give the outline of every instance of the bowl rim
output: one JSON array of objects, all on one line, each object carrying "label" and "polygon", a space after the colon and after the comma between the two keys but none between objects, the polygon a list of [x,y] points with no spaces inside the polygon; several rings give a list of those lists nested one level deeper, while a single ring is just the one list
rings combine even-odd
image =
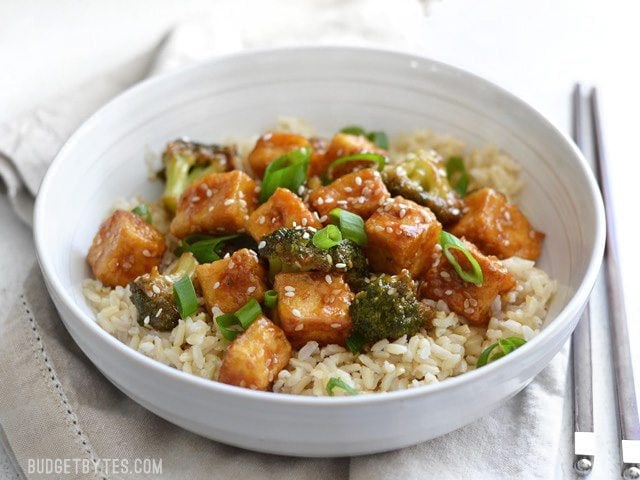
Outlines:
[{"label": "bowl rim", "polygon": [[305,56],[340,54],[367,54],[387,58],[404,59],[408,66],[418,62],[456,76],[494,92],[523,109],[552,134],[573,153],[573,161],[586,179],[589,192],[589,203],[595,219],[595,231],[587,270],[576,290],[562,310],[531,340],[509,355],[509,362],[516,362],[544,343],[548,343],[583,307],[595,283],[602,259],[605,243],[605,229],[604,210],[599,188],[587,161],[572,140],[531,105],[505,89],[474,73],[421,55],[388,48],[331,45],[327,46],[296,46],[256,49],[222,55],[194,65],[146,79],[130,87],[106,103],[82,123],[60,149],[47,171],[37,195],[34,213],[34,238],[37,259],[50,288],[54,290],[64,305],[73,315],[73,321],[79,321],[93,334],[92,340],[104,342],[125,360],[136,364],[140,367],[154,370],[171,381],[205,389],[210,393],[285,405],[339,406],[357,406],[365,404],[384,403],[448,391],[476,381],[481,381],[507,369],[509,363],[500,359],[485,366],[439,382],[414,388],[389,392],[351,396],[321,397],[258,391],[226,384],[187,373],[164,364],[131,348],[100,327],[95,320],[84,312],[64,287],[47,253],[44,224],[47,218],[45,200],[51,189],[60,166],[72,156],[74,147],[83,136],[99,125],[104,115],[129,99],[175,79],[206,71],[213,65],[236,61],[249,61],[254,57],[268,55],[277,57],[305,53]]}]

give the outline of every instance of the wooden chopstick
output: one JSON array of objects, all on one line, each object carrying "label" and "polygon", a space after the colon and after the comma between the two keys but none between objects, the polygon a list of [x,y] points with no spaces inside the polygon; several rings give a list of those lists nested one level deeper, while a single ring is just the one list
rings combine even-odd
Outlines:
[{"label": "wooden chopstick", "polygon": [[605,264],[612,344],[612,355],[614,365],[621,445],[622,477],[629,480],[640,478],[640,424],[634,378],[629,335],[617,244],[616,231],[611,192],[611,181],[606,154],[604,147],[597,92],[595,88],[590,93],[590,109],[594,150],[600,186],[603,195],[607,222],[607,237],[605,253]]},{"label": "wooden chopstick", "polygon": [[[590,303],[587,303],[583,314],[572,336],[571,349],[572,353],[573,373],[574,432],[574,469],[580,476],[586,476],[592,471],[595,452],[595,441],[593,413],[592,364],[590,325]],[[584,134],[584,114],[582,88],[578,83],[574,89],[572,100],[573,136],[575,142],[582,152],[586,155],[586,148]]]}]

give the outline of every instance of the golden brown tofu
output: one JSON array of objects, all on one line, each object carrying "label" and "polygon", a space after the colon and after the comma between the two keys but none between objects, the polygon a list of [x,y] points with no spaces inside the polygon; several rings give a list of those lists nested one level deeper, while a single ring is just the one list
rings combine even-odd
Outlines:
[{"label": "golden brown tofu", "polygon": [[291,355],[291,346],[281,328],[276,325],[264,316],[260,316],[253,322],[245,332],[240,335],[230,344],[225,353],[220,369],[218,380],[223,383],[258,390],[267,390],[279,373],[287,364]]},{"label": "golden brown tofu", "polygon": [[329,143],[326,139],[315,137],[309,139],[312,149],[307,177],[310,178],[314,176],[322,176],[326,169],[324,158],[328,148]]},{"label": "golden brown tofu", "polygon": [[254,148],[250,153],[248,157],[248,161],[251,168],[256,177],[262,179],[265,171],[268,165],[279,157],[288,152],[302,148],[311,148],[311,145],[305,137],[295,134],[289,133],[273,132],[265,134],[259,138]]},{"label": "golden brown tofu", "polygon": [[94,276],[104,284],[111,286],[124,286],[139,276],[149,272],[160,263],[166,248],[164,238],[160,232],[137,215],[131,212],[117,209],[108,219],[104,221],[94,238],[88,253],[87,259],[92,269]]},{"label": "golden brown tofu", "polygon": [[382,180],[380,173],[373,169],[365,169],[342,176],[327,186],[314,189],[309,196],[309,201],[312,207],[322,215],[328,215],[332,209],[338,207],[360,215],[365,220],[374,212],[389,198],[389,194]]},{"label": "golden brown tofu", "polygon": [[[364,136],[338,133],[332,139],[321,161],[317,161],[313,168],[321,175],[325,174],[331,163],[340,158],[361,153],[373,153],[382,155],[387,157],[388,153],[378,147]],[[371,167],[372,163],[367,161],[356,161],[343,164],[336,167],[330,173],[330,178],[335,179],[351,172],[365,168]]]},{"label": "golden brown tofu", "polygon": [[442,227],[431,210],[399,196],[389,201],[375,212],[364,224],[368,239],[365,251],[373,271],[398,274],[406,268],[414,277],[426,269],[430,262],[430,256],[439,238]]},{"label": "golden brown tofu", "polygon": [[[467,319],[471,323],[478,325],[487,325],[492,313],[492,305],[497,295],[503,294],[514,288],[516,284],[514,277],[507,271],[496,257],[483,255],[471,242],[463,240],[472,255],[478,262],[483,273],[483,283],[479,285],[463,281],[451,264],[443,254],[441,250],[437,250],[429,258],[432,264],[425,274],[420,287],[420,296],[436,300],[443,300],[451,310]],[[456,250],[450,250],[465,271],[471,270],[471,265],[463,253]]]},{"label": "golden brown tofu", "polygon": [[182,195],[179,201],[176,215],[171,223],[170,229],[172,234],[179,238],[196,233],[204,233],[216,235],[235,233],[244,231],[244,225],[257,205],[256,185],[253,179],[243,172],[236,170],[230,172],[209,174],[195,181]]},{"label": "golden brown tofu", "polygon": [[207,308],[210,312],[216,305],[223,313],[233,313],[253,298],[261,303],[268,288],[267,281],[267,273],[264,266],[260,263],[255,252],[247,249],[237,250],[232,256],[209,263],[196,266],[196,274],[201,287]]},{"label": "golden brown tofu", "polygon": [[349,306],[354,297],[348,286],[341,275],[329,274],[318,272],[307,272],[303,273],[280,273],[275,276],[274,288],[278,294],[277,312],[280,324],[294,348],[300,348],[310,341],[317,341],[320,345],[333,344],[344,345],[352,329],[352,324],[349,310]]},{"label": "golden brown tofu", "polygon": [[280,228],[287,227],[303,226],[308,227],[321,228],[322,226],[318,219],[306,206],[299,197],[287,189],[281,188],[277,188],[271,197],[263,204],[252,213],[246,225],[247,231],[257,242],[264,236]]},{"label": "golden brown tofu", "polygon": [[516,256],[532,260],[538,259],[545,234],[535,231],[517,206],[509,203],[505,196],[489,188],[484,188],[470,194],[464,199],[465,205],[463,218],[452,228],[451,233],[459,237],[464,237],[473,243],[485,254],[494,255],[501,259]]}]

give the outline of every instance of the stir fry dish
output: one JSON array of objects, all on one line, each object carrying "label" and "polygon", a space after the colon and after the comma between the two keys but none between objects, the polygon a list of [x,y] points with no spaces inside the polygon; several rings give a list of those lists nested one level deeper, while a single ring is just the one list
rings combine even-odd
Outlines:
[{"label": "stir fry dish", "polygon": [[390,141],[384,132],[350,126],[327,138],[277,128],[247,142],[208,144],[179,139],[167,144],[157,176],[164,186],[161,198],[122,202],[100,226],[86,256],[94,277],[83,288],[101,327],[144,354],[186,372],[239,387],[305,395],[351,395],[403,389],[436,382],[486,364],[514,351],[539,331],[556,284],[534,264],[541,252],[545,235],[534,228],[516,202],[517,164],[504,153],[494,149],[449,154],[460,142],[422,132]]}]

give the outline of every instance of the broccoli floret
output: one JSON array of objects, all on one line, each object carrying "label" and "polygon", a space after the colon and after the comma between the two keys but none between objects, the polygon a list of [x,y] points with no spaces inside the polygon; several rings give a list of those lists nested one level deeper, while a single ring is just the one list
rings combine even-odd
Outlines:
[{"label": "broccoli floret", "polygon": [[279,272],[296,272],[315,271],[345,273],[345,279],[351,287],[359,290],[369,272],[366,258],[361,248],[351,240],[345,239],[335,246],[328,249],[322,249],[314,245],[312,241],[314,230],[301,228],[281,228],[264,237],[259,245],[259,256],[268,263],[271,279]]},{"label": "broccoli floret", "polygon": [[162,331],[172,330],[178,323],[180,316],[173,295],[173,283],[186,275],[192,276],[195,271],[196,261],[191,253],[184,253],[175,264],[169,267],[164,275],[160,274],[156,266],[151,272],[138,277],[129,284],[131,293],[130,298],[138,312],[138,321],[139,325]]},{"label": "broccoli floret", "polygon": [[432,317],[429,307],[417,299],[417,288],[406,269],[399,275],[393,276],[386,274],[382,274],[372,281],[360,292],[356,296],[350,307],[350,312],[353,325],[353,334],[358,336],[368,343],[372,343],[385,338],[394,340],[404,335],[413,335]]},{"label": "broccoli floret", "polygon": [[382,177],[385,184],[392,196],[399,195],[431,209],[441,223],[448,225],[454,223],[461,217],[462,201],[448,181],[443,160],[436,152],[421,152],[417,155],[413,155],[401,163],[385,167],[382,173]]},{"label": "broccoli floret", "polygon": [[168,144],[163,155],[163,168],[162,175],[166,181],[165,188],[162,198],[165,208],[171,212],[175,212],[178,200],[183,191],[196,179],[209,173],[221,173],[232,169],[237,152],[235,146],[207,145],[180,139]]}]

